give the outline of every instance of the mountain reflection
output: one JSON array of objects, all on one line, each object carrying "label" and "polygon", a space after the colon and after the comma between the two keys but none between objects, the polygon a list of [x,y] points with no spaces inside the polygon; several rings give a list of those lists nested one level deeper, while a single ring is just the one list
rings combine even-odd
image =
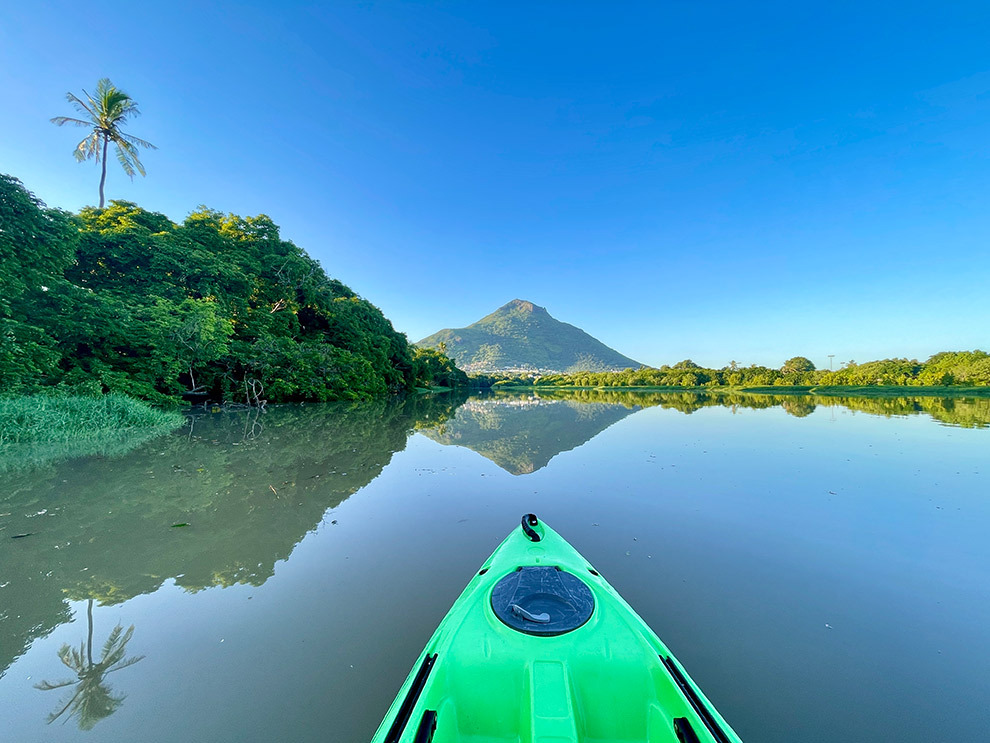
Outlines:
[{"label": "mountain reflection", "polygon": [[480,454],[513,475],[530,474],[544,467],[558,454],[581,446],[610,426],[639,409],[638,405],[627,405],[610,402],[593,402],[539,395],[524,396],[499,396],[469,400],[460,406],[452,419],[434,428],[422,430],[423,434],[440,444],[464,446]]}]

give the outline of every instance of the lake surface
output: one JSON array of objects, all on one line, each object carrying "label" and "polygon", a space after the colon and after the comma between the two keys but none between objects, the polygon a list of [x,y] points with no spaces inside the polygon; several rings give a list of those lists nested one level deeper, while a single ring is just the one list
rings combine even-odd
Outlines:
[{"label": "lake surface", "polygon": [[474,572],[525,512],[534,511],[587,557],[666,642],[746,742],[987,740],[990,712],[990,400],[830,399],[583,392],[470,398],[429,397],[356,405],[302,405],[192,415],[186,428],[125,453],[16,468],[7,463],[0,512],[0,739],[15,741],[368,741],[430,634]]}]

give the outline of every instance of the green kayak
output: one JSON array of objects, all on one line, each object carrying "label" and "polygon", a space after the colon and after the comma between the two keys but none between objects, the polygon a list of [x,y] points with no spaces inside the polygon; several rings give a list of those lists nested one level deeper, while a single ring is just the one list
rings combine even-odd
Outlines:
[{"label": "green kayak", "polygon": [[533,515],[528,513],[474,576],[432,636],[381,723],[372,743],[613,743],[624,742],[741,743],[739,739],[653,631],[575,549]]}]

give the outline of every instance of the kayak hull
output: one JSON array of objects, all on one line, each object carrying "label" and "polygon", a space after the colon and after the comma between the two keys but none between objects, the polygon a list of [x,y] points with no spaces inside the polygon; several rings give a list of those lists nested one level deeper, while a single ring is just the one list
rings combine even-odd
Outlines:
[{"label": "kayak hull", "polygon": [[[587,560],[554,531],[528,514],[477,572],[430,639],[382,721],[372,743],[610,743],[631,742],[742,743],[657,636]],[[522,620],[513,620],[491,602],[500,582],[522,568],[552,568],[575,576],[590,590],[594,607],[576,628],[554,635],[531,634],[525,627],[532,621],[532,632],[540,632],[547,615],[513,608]],[[523,624],[522,631],[505,623]],[[531,573],[542,581],[540,570]]]}]

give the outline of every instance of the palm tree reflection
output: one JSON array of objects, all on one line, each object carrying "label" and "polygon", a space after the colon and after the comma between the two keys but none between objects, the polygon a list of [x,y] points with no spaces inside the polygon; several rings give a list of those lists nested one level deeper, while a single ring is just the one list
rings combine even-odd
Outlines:
[{"label": "palm tree reflection", "polygon": [[77,649],[65,644],[58,650],[58,655],[63,664],[76,673],[76,678],[53,683],[45,681],[35,685],[40,690],[52,690],[75,685],[74,693],[58,710],[48,715],[47,722],[52,723],[67,713],[66,721],[75,716],[81,730],[90,730],[101,720],[113,714],[125,700],[125,695],[115,695],[105,680],[105,676],[112,672],[123,669],[140,661],[144,656],[125,658],[126,647],[134,632],[133,624],[125,632],[119,624],[112,630],[103,646],[99,662],[93,662],[93,600],[89,599],[87,608],[88,636]]}]

